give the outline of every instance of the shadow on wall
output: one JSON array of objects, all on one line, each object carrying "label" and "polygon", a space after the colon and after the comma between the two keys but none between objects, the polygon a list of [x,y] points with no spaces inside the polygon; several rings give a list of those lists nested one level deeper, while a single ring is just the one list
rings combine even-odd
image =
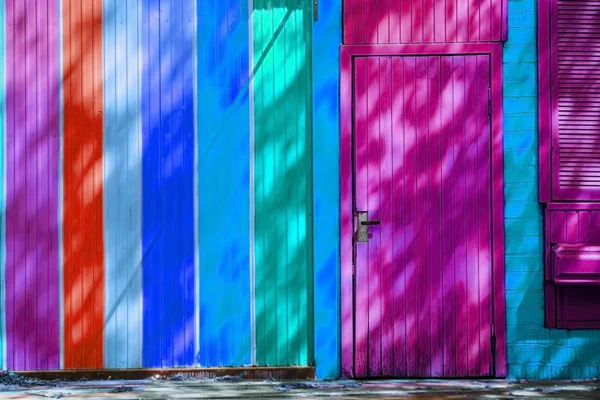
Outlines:
[{"label": "shadow on wall", "polygon": [[[356,345],[355,374],[362,376],[483,376],[492,372],[492,359],[490,342],[492,317],[491,260],[492,254],[490,180],[490,123],[487,112],[487,101],[475,101],[486,96],[489,84],[487,57],[435,57],[381,57],[355,61],[355,100],[356,208],[369,212],[369,219],[382,221],[381,228],[374,227],[368,244],[356,244]],[[352,326],[352,315],[343,315],[344,326]]]},{"label": "shadow on wall", "polygon": [[[356,188],[342,188],[343,197],[355,190],[356,199],[342,199],[342,204],[355,204],[359,211],[369,211],[369,219],[382,221],[381,227],[372,227],[369,243],[356,244],[356,295],[354,307],[356,322],[351,314],[342,314],[342,326],[355,326],[355,349],[342,349],[345,354],[355,354],[354,372],[360,376],[482,376],[492,374],[493,364],[491,344],[492,304],[492,246],[494,239],[491,233],[490,123],[487,110],[487,92],[490,82],[487,57],[374,57],[367,62],[356,58],[354,74],[354,145]],[[356,14],[356,30],[365,29],[363,37],[388,43],[411,42],[410,31],[401,35],[390,28],[397,26],[410,30],[411,22],[405,9],[393,8],[390,14],[383,16],[375,12],[376,3],[354,3],[355,8],[345,9],[345,14]],[[433,24],[425,24],[423,31],[412,37],[412,42],[421,43],[434,40]],[[445,38],[460,38],[465,25],[445,26]],[[422,21],[434,21],[434,6],[419,10]],[[342,176],[343,185],[353,180],[352,176]],[[342,226],[352,226],[352,221],[342,220]]]},{"label": "shadow on wall", "polygon": [[58,89],[57,36],[52,34],[57,19],[57,8],[42,0],[32,2],[7,1],[5,5],[6,17],[6,133],[5,138],[6,172],[6,262],[5,267],[6,289],[6,367],[14,370],[37,369],[57,369],[59,365],[58,216],[58,130],[59,126]]},{"label": "shadow on wall", "polygon": [[257,365],[308,365],[312,363],[313,345],[312,286],[312,157],[311,134],[312,130],[311,101],[311,4],[304,0],[255,0],[252,19],[254,38],[254,132],[255,169],[256,341]]}]

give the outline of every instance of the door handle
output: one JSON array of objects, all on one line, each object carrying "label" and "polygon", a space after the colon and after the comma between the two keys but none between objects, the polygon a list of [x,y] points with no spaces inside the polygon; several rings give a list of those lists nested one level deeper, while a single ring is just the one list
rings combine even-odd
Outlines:
[{"label": "door handle", "polygon": [[372,220],[368,221],[361,221],[361,225],[364,226],[372,226],[379,225],[382,223],[378,220]]},{"label": "door handle", "polygon": [[368,220],[368,212],[364,211],[357,212],[358,220],[359,225],[358,230],[356,237],[357,242],[368,242],[369,238],[369,226],[376,226],[381,225],[381,221],[377,220]]}]

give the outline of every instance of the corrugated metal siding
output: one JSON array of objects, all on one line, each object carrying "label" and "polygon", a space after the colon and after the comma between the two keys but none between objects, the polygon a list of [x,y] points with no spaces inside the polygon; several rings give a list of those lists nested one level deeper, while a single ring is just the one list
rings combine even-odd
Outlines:
[{"label": "corrugated metal siding", "polygon": [[102,143],[103,139],[102,34],[102,0],[81,2],[77,0],[63,0],[62,14],[63,32],[62,50],[63,60],[63,119],[64,123],[63,140],[63,293],[64,315],[64,368],[100,368],[103,364],[104,292],[103,196],[103,186]]},{"label": "corrugated metal siding", "polygon": [[59,111],[58,81],[59,71],[57,22],[58,8],[55,1],[43,0],[8,0],[4,3],[7,15],[6,22],[6,128],[5,152],[6,156],[6,235],[5,288],[6,350],[6,367],[15,370],[38,369],[58,369],[59,363],[58,201]]},{"label": "corrugated metal siding", "polygon": [[344,44],[382,44],[405,43],[419,44],[424,43],[485,42],[506,40],[507,0],[398,0],[382,1],[344,0]]},{"label": "corrugated metal siding", "polygon": [[234,365],[247,365],[251,363],[250,235],[250,143],[249,16],[247,0],[207,0],[198,3],[198,119],[199,123],[198,142],[198,213],[200,253],[200,294],[200,350],[197,361],[203,366]]},{"label": "corrugated metal siding", "polygon": [[109,368],[132,368],[141,367],[142,292],[141,279],[141,139],[140,101],[141,79],[139,72],[141,57],[141,25],[139,19],[142,4],[137,0],[104,0],[103,32],[104,116],[104,235],[105,257],[104,334],[104,367]]},{"label": "corrugated metal siding", "polygon": [[311,114],[311,20],[310,2],[302,0],[255,0],[253,14],[255,86],[255,194],[256,308],[256,345],[257,363],[261,365],[306,365],[312,361],[312,249]]}]

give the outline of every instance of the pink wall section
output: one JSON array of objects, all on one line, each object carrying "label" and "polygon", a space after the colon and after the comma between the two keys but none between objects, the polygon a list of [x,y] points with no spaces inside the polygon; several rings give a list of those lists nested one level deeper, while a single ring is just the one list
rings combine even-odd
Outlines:
[{"label": "pink wall section", "polygon": [[468,43],[489,42],[506,40],[507,30],[507,0],[400,0],[380,1],[358,0],[344,0],[344,44],[388,44],[409,43],[413,44],[426,43]]}]

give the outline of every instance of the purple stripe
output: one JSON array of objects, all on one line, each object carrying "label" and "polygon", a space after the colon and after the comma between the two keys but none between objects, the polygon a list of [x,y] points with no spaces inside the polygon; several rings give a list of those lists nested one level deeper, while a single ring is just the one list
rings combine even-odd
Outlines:
[{"label": "purple stripe", "polygon": [[58,221],[58,167],[59,135],[57,2],[50,0],[6,0],[6,73],[7,155],[6,292],[7,368],[15,370],[57,369],[59,364]]}]

